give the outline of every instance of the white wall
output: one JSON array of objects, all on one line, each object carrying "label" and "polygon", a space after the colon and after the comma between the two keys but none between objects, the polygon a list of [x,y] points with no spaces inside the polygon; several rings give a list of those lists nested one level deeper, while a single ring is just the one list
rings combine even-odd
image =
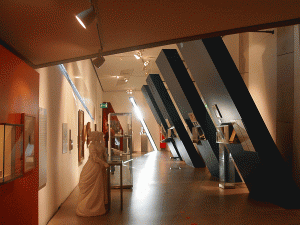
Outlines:
[{"label": "white wall", "polygon": [[227,35],[223,37],[223,40],[234,62],[237,68],[239,68],[239,34],[236,34],[232,35]]},{"label": "white wall", "polygon": [[[274,141],[276,142],[276,107],[277,101],[276,97],[277,93],[277,51],[276,34],[250,32],[249,37],[249,64],[248,89],[264,121]],[[239,39],[238,35],[229,35],[222,38],[236,65],[239,69]],[[273,29],[276,33],[276,29]]]},{"label": "white wall", "polygon": [[275,34],[265,33],[250,33],[249,40],[249,73],[248,88],[251,95],[266,125],[274,141],[276,142],[276,115],[277,93],[277,41],[276,28],[271,30],[275,30]]},{"label": "white wall", "polygon": [[[278,99],[277,94],[277,29],[271,29],[275,31],[275,34],[261,33],[257,33],[253,32],[249,33],[249,84],[248,88],[253,99],[275,142],[280,137],[276,137],[276,120],[277,114],[276,107]],[[300,61],[299,38],[299,24],[294,27],[294,88],[294,100],[293,148],[292,165],[293,177],[299,187],[300,187],[300,114]],[[237,44],[228,40],[224,43],[231,44],[228,48],[231,53],[232,51],[232,46]],[[292,43],[285,43],[288,45],[292,45]],[[234,58],[236,54],[233,51]]]},{"label": "white wall", "polygon": [[[40,75],[40,96],[39,103],[40,107],[47,109],[47,181],[46,186],[39,191],[39,225],[47,224],[58,208],[66,199],[74,189],[78,183],[81,170],[88,158],[88,150],[85,144],[85,157],[83,162],[79,164],[78,159],[77,137],[78,133],[78,109],[84,110],[84,118],[85,124],[90,121],[93,126],[92,120],[79,101],[75,100],[73,92],[71,87],[57,66],[43,68],[36,70]],[[88,91],[83,94],[88,103],[88,107],[92,114],[95,114],[96,122],[101,115],[98,102],[102,102],[102,92],[98,81],[93,70],[92,65],[89,60],[84,60],[79,62],[66,65],[69,75],[74,78],[75,74],[67,67],[72,67],[77,68],[77,73],[81,74],[84,78],[84,83]],[[71,129],[74,146],[73,150],[65,154],[62,154],[62,123],[68,123],[68,129]],[[94,125],[91,129],[94,130]]]},{"label": "white wall", "polygon": [[[139,134],[142,126],[136,116],[131,103],[129,100],[129,97],[133,96],[142,113],[145,121],[157,147],[159,150],[159,126],[156,121],[146,100],[142,92],[140,91],[134,91],[132,95],[128,95],[125,91],[123,92],[104,92],[103,98],[104,102],[110,102],[116,114],[117,113],[132,113],[133,121],[132,119],[133,133],[133,151],[141,151],[141,138]],[[149,149],[150,143],[148,143],[148,149]]]}]

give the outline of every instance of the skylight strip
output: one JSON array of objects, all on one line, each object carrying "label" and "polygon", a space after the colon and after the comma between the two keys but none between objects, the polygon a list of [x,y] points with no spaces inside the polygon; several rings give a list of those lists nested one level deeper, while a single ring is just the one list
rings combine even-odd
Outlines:
[{"label": "skylight strip", "polygon": [[85,103],[84,99],[81,96],[75,85],[69,76],[68,73],[65,68],[63,64],[59,64],[61,65],[58,65],[59,68],[69,83],[73,90],[73,91],[77,97],[80,101],[84,108],[87,112],[91,118],[94,123],[94,119],[91,114]]}]

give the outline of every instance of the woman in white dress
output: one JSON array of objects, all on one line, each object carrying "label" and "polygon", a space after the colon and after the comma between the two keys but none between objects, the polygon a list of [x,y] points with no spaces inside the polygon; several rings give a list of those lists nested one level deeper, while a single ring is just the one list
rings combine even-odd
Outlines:
[{"label": "woman in white dress", "polygon": [[106,168],[110,166],[107,163],[107,158],[106,151],[104,143],[103,132],[94,131],[90,133],[89,138],[91,142],[89,146],[89,157],[81,172],[79,183],[79,188],[80,192],[78,202],[76,213],[79,216],[96,216],[101,215],[106,213],[105,204],[109,203],[108,202],[107,193],[107,183]]}]

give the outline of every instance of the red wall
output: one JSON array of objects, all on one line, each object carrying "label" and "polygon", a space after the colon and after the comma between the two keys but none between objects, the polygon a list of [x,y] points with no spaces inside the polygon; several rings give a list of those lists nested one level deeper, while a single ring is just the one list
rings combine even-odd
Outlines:
[{"label": "red wall", "polygon": [[35,169],[29,172],[21,178],[6,184],[0,186],[0,224],[28,224],[33,225],[38,224],[38,182],[39,178],[38,169],[38,123],[39,101],[39,74],[33,69],[2,46],[0,46],[0,123],[6,122],[9,123],[21,123],[21,119],[20,114],[23,113],[31,114],[36,116],[35,139],[35,154],[37,165]]}]

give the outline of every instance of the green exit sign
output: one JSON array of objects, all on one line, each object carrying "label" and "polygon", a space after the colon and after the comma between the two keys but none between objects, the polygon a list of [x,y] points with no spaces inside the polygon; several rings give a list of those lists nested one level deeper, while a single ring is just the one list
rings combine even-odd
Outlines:
[{"label": "green exit sign", "polygon": [[100,106],[100,108],[108,108],[108,104],[106,103],[101,103]]}]

